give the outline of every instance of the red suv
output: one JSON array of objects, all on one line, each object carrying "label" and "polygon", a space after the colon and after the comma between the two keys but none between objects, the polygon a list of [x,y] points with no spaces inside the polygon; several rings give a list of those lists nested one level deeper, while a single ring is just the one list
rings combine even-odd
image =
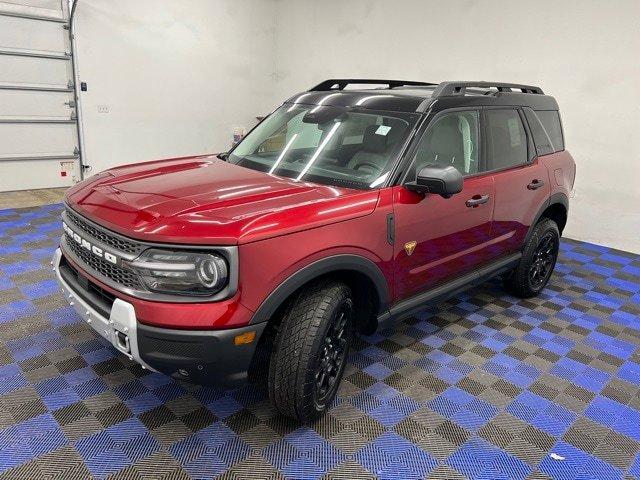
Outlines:
[{"label": "red suv", "polygon": [[544,288],[554,268],[575,176],[575,164],[564,143],[557,102],[537,87],[489,82],[447,82],[436,84],[403,81],[331,79],[286,101],[228,153],[157,161],[115,168],[91,177],[68,191],[63,219],[64,234],[52,264],[65,293],[84,320],[125,355],[141,365],[188,381],[233,383],[254,377],[266,377],[271,400],[282,413],[304,421],[319,417],[331,404],[343,373],[350,344],[356,332],[366,334],[499,274],[509,292],[520,297],[534,296]]}]

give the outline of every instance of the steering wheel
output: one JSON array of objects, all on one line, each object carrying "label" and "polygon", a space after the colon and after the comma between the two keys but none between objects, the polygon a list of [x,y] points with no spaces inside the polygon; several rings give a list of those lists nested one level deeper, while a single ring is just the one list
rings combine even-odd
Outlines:
[{"label": "steering wheel", "polygon": [[354,170],[358,170],[362,167],[364,166],[372,168],[375,171],[381,171],[382,169],[380,166],[374,163],[369,161],[364,160],[359,162],[353,167]]},{"label": "steering wheel", "polygon": [[311,158],[312,155],[310,154],[306,153],[304,154],[303,154],[298,158],[294,160],[291,161],[291,163],[298,163],[303,162]]}]

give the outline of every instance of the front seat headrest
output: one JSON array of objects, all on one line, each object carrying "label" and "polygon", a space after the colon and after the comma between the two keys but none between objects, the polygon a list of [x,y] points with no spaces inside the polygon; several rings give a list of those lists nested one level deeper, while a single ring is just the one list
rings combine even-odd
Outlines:
[{"label": "front seat headrest", "polygon": [[458,127],[458,118],[454,116],[444,118],[438,122],[432,132],[429,144],[430,150],[433,153],[450,157],[463,156],[463,143],[462,135]]},{"label": "front seat headrest", "polygon": [[385,151],[387,146],[388,136],[376,133],[380,126],[378,125],[370,125],[365,128],[363,139],[363,149],[368,152],[381,153]]}]

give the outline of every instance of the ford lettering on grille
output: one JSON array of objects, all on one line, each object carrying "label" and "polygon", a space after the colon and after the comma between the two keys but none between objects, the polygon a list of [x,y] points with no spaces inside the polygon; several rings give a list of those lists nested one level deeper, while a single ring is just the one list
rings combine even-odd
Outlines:
[{"label": "ford lettering on grille", "polygon": [[118,265],[118,257],[112,253],[108,252],[97,246],[92,244],[91,242],[82,237],[72,229],[63,221],[62,223],[63,229],[68,236],[79,245],[83,248],[90,252],[94,255],[105,260],[110,263],[114,265]]}]

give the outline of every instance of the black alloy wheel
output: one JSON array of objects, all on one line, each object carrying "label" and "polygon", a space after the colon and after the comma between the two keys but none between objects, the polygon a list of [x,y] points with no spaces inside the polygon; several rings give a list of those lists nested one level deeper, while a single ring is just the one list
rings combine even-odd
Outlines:
[{"label": "black alloy wheel", "polygon": [[325,413],[331,406],[337,391],[346,366],[349,348],[355,333],[355,309],[350,287],[341,282],[327,277],[308,284],[293,298],[284,313],[278,331],[270,360],[268,382],[269,397],[280,413],[305,423],[311,422]]},{"label": "black alloy wheel", "polygon": [[531,288],[535,290],[546,284],[553,270],[559,249],[559,244],[557,236],[552,231],[548,231],[541,239],[533,256],[533,260],[530,265],[528,278]]},{"label": "black alloy wheel", "polygon": [[529,298],[537,295],[545,288],[553,273],[559,252],[560,240],[560,234],[557,224],[549,218],[543,218],[533,227],[523,248],[521,258],[516,267],[503,276],[505,289],[510,293],[521,298]]},{"label": "black alloy wheel", "polygon": [[325,404],[327,399],[332,396],[337,386],[337,382],[341,375],[346,363],[346,359],[353,325],[353,309],[351,300],[346,298],[334,316],[324,341],[321,354],[318,359],[315,376],[316,382],[314,396],[314,400],[318,406]]}]

